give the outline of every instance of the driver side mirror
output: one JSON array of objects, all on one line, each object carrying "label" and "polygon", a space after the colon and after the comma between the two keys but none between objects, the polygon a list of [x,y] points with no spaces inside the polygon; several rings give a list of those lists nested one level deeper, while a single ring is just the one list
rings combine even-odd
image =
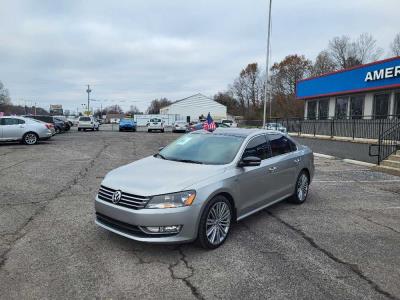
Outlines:
[{"label": "driver side mirror", "polygon": [[239,167],[254,166],[259,166],[261,163],[261,159],[258,157],[252,156],[248,156],[250,157],[244,157],[239,163]]},{"label": "driver side mirror", "polygon": [[159,147],[158,150],[159,152],[165,148],[163,147]]}]

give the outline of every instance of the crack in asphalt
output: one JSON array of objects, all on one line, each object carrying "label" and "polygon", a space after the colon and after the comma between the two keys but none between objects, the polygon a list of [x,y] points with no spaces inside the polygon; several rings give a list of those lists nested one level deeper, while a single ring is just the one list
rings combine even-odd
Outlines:
[{"label": "crack in asphalt", "polygon": [[[205,299],[201,294],[197,288],[188,280],[194,275],[195,271],[194,267],[190,265],[185,254],[180,246],[173,250],[177,250],[180,255],[179,259],[176,262],[168,264],[164,262],[157,260],[146,260],[141,257],[138,253],[144,252],[141,250],[130,250],[135,256],[138,260],[138,264],[150,264],[155,263],[166,264],[170,273],[172,280],[179,280],[183,282],[190,290],[192,295],[197,299],[203,300]],[[178,266],[181,261],[187,270],[189,270],[189,275],[185,276],[179,276],[174,273],[174,268]]]},{"label": "crack in asphalt", "polygon": [[[19,235],[12,241],[12,245],[2,254],[0,256],[0,271],[4,265],[7,259],[7,254],[12,250],[14,245],[29,232],[25,229],[28,224],[45,209],[48,203],[58,198],[61,194],[70,189],[70,188],[78,183],[79,179],[83,178],[94,165],[96,161],[105,149],[111,145],[107,143],[106,144],[103,138],[103,146],[90,161],[88,165],[81,170],[75,177],[74,179],[67,183],[64,187],[57,191],[51,199],[47,200],[47,203],[36,210],[20,228],[20,230],[15,234]],[[20,162],[16,164],[23,163]],[[3,168],[0,172],[4,170]]]},{"label": "crack in asphalt", "polygon": [[400,300],[398,297],[385,290],[381,287],[375,282],[369,278],[362,272],[357,264],[353,264],[345,261],[337,257],[331,252],[323,248],[315,242],[313,238],[309,236],[303,231],[301,229],[297,228],[290,224],[271,212],[267,210],[265,210],[266,213],[274,218],[281,223],[295,232],[308,242],[312,247],[321,252],[337,263],[345,266],[360,278],[367,282],[376,292],[390,299],[395,300]]},{"label": "crack in asphalt", "polygon": [[15,166],[19,165],[31,159],[26,159],[24,160],[19,162],[8,166],[1,169],[0,168],[0,173]]},{"label": "crack in asphalt", "polygon": [[[180,257],[178,261],[168,266],[171,276],[172,279],[177,280],[181,280],[190,290],[192,294],[196,299],[199,299],[203,300],[205,299],[201,294],[199,291],[189,280],[194,274],[195,270],[193,266],[189,265],[187,258],[183,251],[180,245],[177,249],[180,255]],[[191,272],[188,276],[180,277],[175,274],[174,269],[181,261],[184,264],[185,268]]]},{"label": "crack in asphalt", "polygon": [[377,225],[383,227],[392,231],[396,233],[400,234],[400,231],[397,230],[391,227],[380,223],[372,220],[368,217],[363,216],[359,215],[358,216],[365,220]]}]

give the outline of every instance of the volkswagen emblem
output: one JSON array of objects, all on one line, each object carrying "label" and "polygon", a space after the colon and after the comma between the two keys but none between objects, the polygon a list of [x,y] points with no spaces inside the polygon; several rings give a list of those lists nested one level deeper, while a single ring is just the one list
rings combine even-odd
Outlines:
[{"label": "volkswagen emblem", "polygon": [[117,204],[121,199],[122,194],[120,190],[118,190],[114,192],[112,196],[112,202],[115,204]]}]

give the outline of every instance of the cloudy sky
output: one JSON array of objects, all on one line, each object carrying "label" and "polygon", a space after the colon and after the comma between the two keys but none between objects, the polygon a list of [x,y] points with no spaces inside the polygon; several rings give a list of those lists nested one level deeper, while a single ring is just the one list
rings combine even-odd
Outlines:
[{"label": "cloudy sky", "polygon": [[[0,79],[10,91],[14,103],[38,102],[40,106],[48,108],[49,104],[60,104],[71,110],[81,109],[86,100],[86,84],[90,84],[93,90],[91,97],[103,102],[93,102],[94,108],[118,103],[125,108],[135,104],[144,111],[153,98],[167,97],[176,100],[199,92],[210,96],[226,88],[248,62],[259,62],[264,68],[266,39],[267,7],[268,0],[196,0],[116,0],[110,1],[56,0],[0,0]],[[310,0],[274,0],[273,5],[272,61],[277,61],[289,54],[303,54],[312,60],[324,48],[332,37],[345,34],[353,38],[364,32],[372,33],[385,51],[384,57],[389,55],[389,45],[400,28],[398,20],[400,4],[399,0],[338,0],[332,1]]]}]

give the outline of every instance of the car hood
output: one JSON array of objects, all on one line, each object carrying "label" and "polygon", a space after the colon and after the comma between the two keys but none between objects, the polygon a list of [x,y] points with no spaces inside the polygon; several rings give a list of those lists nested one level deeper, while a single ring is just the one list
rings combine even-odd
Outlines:
[{"label": "car hood", "polygon": [[143,196],[150,196],[181,191],[194,184],[200,182],[213,176],[220,174],[225,171],[226,166],[222,165],[205,165],[179,162],[161,159],[151,156],[120,167],[109,172],[103,180],[102,185],[114,189],[118,189],[128,193]]}]

